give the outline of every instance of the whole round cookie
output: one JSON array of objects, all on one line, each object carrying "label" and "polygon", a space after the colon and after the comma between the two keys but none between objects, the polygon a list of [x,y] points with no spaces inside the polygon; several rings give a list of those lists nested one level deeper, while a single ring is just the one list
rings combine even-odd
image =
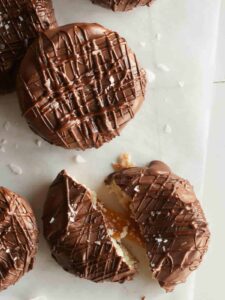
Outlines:
[{"label": "whole round cookie", "polygon": [[0,291],[3,290],[16,283],[24,274],[32,269],[35,255],[37,250],[38,232],[35,218],[32,210],[29,204],[25,199],[3,187],[0,187],[0,227],[1,231],[0,246]]},{"label": "whole round cookie", "polygon": [[44,231],[44,235],[49,244],[52,254],[56,261],[67,271],[82,278],[97,282],[105,281],[122,282],[132,279],[136,271],[136,261],[121,244],[119,238],[113,237],[113,231],[108,227],[108,223],[104,213],[104,209],[94,193],[89,190],[84,186],[73,180],[65,171],[61,171],[50,187],[46,202],[45,203],[43,217]]},{"label": "whole round cookie", "polygon": [[109,175],[106,182],[117,195],[123,204],[129,209],[131,216],[139,227],[139,230],[145,244],[149,261],[149,265],[154,277],[167,292],[173,290],[177,284],[184,282],[193,270],[197,269],[201,262],[208,248],[210,234],[207,222],[203,211],[190,183],[186,180],[174,174],[167,165],[159,161],[153,161],[149,166],[144,168],[138,167],[127,168]]},{"label": "whole round cookie", "polygon": [[153,0],[91,0],[93,3],[98,4],[102,6],[110,8],[114,11],[127,11],[132,9],[138,6],[145,6],[145,5],[149,6],[152,1]]},{"label": "whole round cookie", "polygon": [[52,4],[51,0],[1,0],[0,3],[0,94],[14,90],[15,86],[16,76],[20,62],[25,54],[28,47],[33,40],[37,37],[39,32],[55,27],[56,23]]},{"label": "whole round cookie", "polygon": [[94,147],[98,148],[104,143],[119,135],[121,130],[129,120],[133,118],[143,101],[145,93],[146,79],[145,71],[139,65],[135,55],[128,46],[125,40],[117,33],[97,24],[78,23],[68,25],[42,33],[30,48],[21,64],[18,79],[17,90],[22,111],[31,129],[50,143],[66,148],[85,149]]}]

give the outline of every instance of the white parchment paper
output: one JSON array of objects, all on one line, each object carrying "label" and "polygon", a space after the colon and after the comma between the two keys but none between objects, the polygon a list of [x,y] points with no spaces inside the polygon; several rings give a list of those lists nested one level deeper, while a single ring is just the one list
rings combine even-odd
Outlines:
[{"label": "white parchment paper", "polygon": [[[92,5],[89,0],[54,0],[56,12],[60,24],[79,22],[98,22],[109,28],[117,31],[124,36],[137,55],[143,67],[155,74],[155,81],[149,85],[145,103],[136,117],[124,130],[121,136],[98,150],[90,150],[80,153],[87,163],[78,164],[73,161],[77,151],[69,151],[52,146],[43,141],[38,143],[39,138],[32,133],[21,116],[15,95],[0,96],[0,141],[4,139],[0,151],[0,184],[7,187],[29,199],[36,213],[41,230],[42,226],[40,219],[47,189],[49,185],[61,169],[67,169],[70,174],[93,189],[99,190],[101,196],[104,200],[108,197],[102,184],[103,179],[111,170],[111,164],[121,152],[129,152],[137,164],[143,165],[154,159],[161,159],[168,163],[178,174],[187,178],[192,182],[200,198],[202,184],[210,107],[211,91],[211,84],[213,73],[213,56],[216,43],[219,6],[219,0],[156,0],[150,8],[140,8],[127,13],[114,13],[101,7]],[[156,299],[179,300],[194,299],[194,276],[184,285],[180,285],[173,294],[167,295],[146,273],[138,275],[134,281],[122,285],[109,283],[97,284],[76,278],[62,270],[54,261],[41,234],[39,251],[34,269],[15,285],[0,294],[0,300],[30,300],[36,297],[44,297],[40,300],[89,300],[94,299],[103,300],[139,300],[143,295],[148,300]],[[19,167],[19,171],[12,170],[12,166]]]}]

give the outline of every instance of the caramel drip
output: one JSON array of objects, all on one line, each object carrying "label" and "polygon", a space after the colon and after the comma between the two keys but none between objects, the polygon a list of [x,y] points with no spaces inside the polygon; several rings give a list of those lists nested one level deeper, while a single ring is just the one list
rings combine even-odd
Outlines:
[{"label": "caramel drip", "polygon": [[4,290],[10,285],[14,284],[27,272],[32,269],[35,255],[37,250],[37,242],[38,232],[36,222],[32,211],[28,203],[18,195],[0,186],[0,237],[0,290]]},{"label": "caramel drip", "polygon": [[67,148],[83,149],[94,147],[98,148],[104,143],[117,136],[125,125],[134,115],[143,100],[146,85],[145,72],[140,69],[135,56],[128,47],[126,41],[115,32],[110,31],[97,24],[71,24],[43,34],[31,48],[20,69],[18,85],[20,101],[23,113],[32,129],[49,142]]},{"label": "caramel drip", "polygon": [[38,35],[39,32],[52,28],[56,26],[56,22],[52,5],[51,0],[0,0],[0,91],[4,92],[6,90],[14,88],[14,81],[19,63],[25,54],[28,47],[31,43]]},{"label": "caramel drip", "polygon": [[90,0],[94,3],[110,8],[114,11],[127,11],[132,9],[138,6],[145,6],[145,5],[149,6],[152,1],[153,0]]},{"label": "caramel drip", "polygon": [[199,266],[206,251],[207,251],[210,234],[204,214],[200,205],[189,182],[173,174],[167,166],[160,162],[154,162],[149,167],[143,168],[129,168],[112,174],[107,178],[106,183],[115,182],[120,188],[124,192],[130,197],[130,208],[131,214],[138,226],[141,234],[145,242],[149,259],[151,269],[155,278],[159,281],[160,285],[168,291],[172,291],[177,284],[185,281],[188,275]]},{"label": "caramel drip", "polygon": [[139,229],[136,223],[131,218],[129,214],[121,213],[115,211],[108,208],[104,208],[103,212],[105,217],[107,221],[107,226],[114,231],[113,236],[116,240],[121,238],[121,233],[123,236],[124,229],[125,229],[127,233],[125,237],[130,240],[133,241],[139,245],[145,246],[144,245],[144,243],[140,234]]},{"label": "caramel drip", "polygon": [[136,268],[128,266],[121,256],[117,254],[115,247],[108,233],[105,217],[102,212],[102,208],[98,203],[94,204],[91,200],[91,194],[85,187],[77,183],[63,171],[58,176],[49,189],[47,200],[45,204],[43,217],[44,227],[44,233],[45,237],[49,243],[51,250],[53,256],[60,265],[67,271],[77,276],[97,282],[106,280],[123,282],[125,280],[132,279]]}]

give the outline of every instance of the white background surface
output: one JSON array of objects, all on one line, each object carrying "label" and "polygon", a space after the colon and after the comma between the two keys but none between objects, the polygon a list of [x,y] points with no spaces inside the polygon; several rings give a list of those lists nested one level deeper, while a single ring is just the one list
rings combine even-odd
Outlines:
[{"label": "white background surface", "polygon": [[[80,181],[100,191],[101,197],[106,198],[101,182],[110,171],[110,163],[123,151],[129,151],[137,164],[145,164],[153,159],[161,159],[170,164],[177,173],[187,178],[194,184],[197,193],[201,198],[201,193],[208,132],[210,105],[212,91],[214,52],[216,46],[219,5],[220,0],[172,0],[159,0],[150,8],[141,8],[126,14],[114,14],[110,11],[90,4],[89,0],[76,1],[68,0],[55,0],[55,5],[58,18],[60,24],[76,21],[97,21],[110,28],[116,30],[128,40],[129,44],[134,50],[143,66],[155,73],[156,79],[149,89],[144,106],[135,119],[129,124],[120,137],[98,150],[88,150],[81,154],[88,163],[78,165],[74,163],[73,158],[76,152],[57,148],[44,142],[40,148],[35,143],[37,138],[28,128],[20,114],[15,94],[0,98],[0,139],[5,138],[9,142],[4,146],[6,153],[0,152],[0,176],[1,184],[23,195],[31,201],[41,226],[40,217],[48,186],[60,170],[65,168]],[[41,236],[40,248],[34,270],[28,274],[16,285],[0,295],[0,300],[28,300],[37,296],[46,296],[48,300],[88,300],[95,299],[120,300],[124,299],[139,300],[143,295],[148,300],[187,300],[213,300],[217,289],[211,288],[215,277],[214,272],[219,264],[218,231],[214,232],[219,227],[216,201],[220,201],[213,188],[222,183],[223,175],[216,180],[208,171],[207,184],[210,188],[206,191],[203,205],[207,210],[214,237],[210,253],[195,277],[191,276],[186,284],[179,286],[173,294],[166,295],[146,274],[140,275],[132,282],[121,285],[107,283],[98,285],[76,278],[62,270],[51,258],[47,247]],[[210,161],[207,168],[215,170],[216,164],[221,165],[219,161],[220,149],[209,144],[209,158],[215,150],[219,151],[214,163]],[[12,162],[22,167],[24,173],[18,177],[10,171],[8,166]],[[219,135],[210,135],[213,143],[223,139],[222,129]],[[166,65],[171,71],[166,72],[156,68],[158,64]],[[217,98],[222,97],[222,87],[215,91]],[[171,129],[171,133],[166,133],[164,129],[167,124]],[[162,34],[160,42],[155,37],[158,33]],[[184,87],[179,86],[179,81],[184,81]],[[5,122],[9,122],[8,130],[4,127]],[[146,42],[146,47],[141,46],[140,42]],[[219,112],[222,119],[222,111],[215,107]],[[216,257],[214,251],[218,252]]]}]

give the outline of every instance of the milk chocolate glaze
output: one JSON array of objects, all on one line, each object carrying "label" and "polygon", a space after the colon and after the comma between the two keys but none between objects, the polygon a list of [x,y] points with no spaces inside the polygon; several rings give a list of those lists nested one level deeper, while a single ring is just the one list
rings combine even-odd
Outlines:
[{"label": "milk chocolate glaze", "polygon": [[98,4],[105,7],[112,9],[114,11],[127,11],[132,9],[138,6],[145,6],[145,5],[149,6],[152,1],[153,0],[91,0],[93,3]]},{"label": "milk chocolate glaze", "polygon": [[18,69],[21,60],[25,54],[28,47],[34,39],[38,36],[39,32],[47,30],[56,26],[56,22],[53,8],[51,0],[0,0],[0,93],[4,93],[12,91],[15,89],[15,82]]},{"label": "milk chocolate glaze", "polygon": [[185,281],[189,274],[199,266],[208,247],[210,234],[204,214],[200,204],[196,197],[192,187],[188,181],[174,174],[166,164],[158,161],[153,161],[149,166],[144,168],[136,167],[126,169],[111,174],[106,180],[106,184],[110,184],[113,182],[130,198],[130,211],[132,216],[139,227],[140,232],[145,243],[150,267],[154,277],[166,291],[172,291],[176,285]]},{"label": "milk chocolate glaze", "polygon": [[133,118],[143,102],[145,92],[146,80],[145,72],[139,65],[135,55],[127,45],[126,41],[116,33],[97,24],[80,23],[67,25],[41,34],[40,38],[30,47],[21,65],[18,78],[18,94],[23,115],[32,129],[50,143],[66,148],[85,149],[94,147],[98,148],[104,143],[119,135],[121,130],[129,120]]},{"label": "milk chocolate glaze", "polygon": [[24,274],[32,269],[35,255],[37,250],[38,231],[35,218],[32,210],[28,202],[22,198],[22,197],[3,187],[0,187],[0,232],[1,236],[0,241],[0,291],[1,291],[16,283]]},{"label": "milk chocolate glaze", "polygon": [[121,282],[131,279],[136,271],[134,266],[129,266],[124,260],[116,251],[115,247],[109,235],[106,225],[106,221],[101,206],[98,201],[93,201],[91,193],[87,188],[73,180],[64,170],[57,177],[50,187],[46,202],[44,208],[43,218],[44,230],[44,235],[49,244],[52,255],[59,264],[67,271],[77,276],[96,282],[106,281]]}]

